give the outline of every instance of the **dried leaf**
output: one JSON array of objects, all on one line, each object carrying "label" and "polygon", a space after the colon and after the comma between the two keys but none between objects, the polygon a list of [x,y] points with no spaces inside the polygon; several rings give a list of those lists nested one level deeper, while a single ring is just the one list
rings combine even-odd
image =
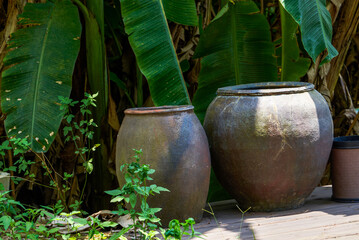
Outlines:
[{"label": "dried leaf", "polygon": [[116,106],[115,102],[114,101],[111,96],[112,95],[109,95],[109,99],[108,116],[108,122],[111,127],[116,131],[119,131],[120,125],[119,120],[117,115]]}]

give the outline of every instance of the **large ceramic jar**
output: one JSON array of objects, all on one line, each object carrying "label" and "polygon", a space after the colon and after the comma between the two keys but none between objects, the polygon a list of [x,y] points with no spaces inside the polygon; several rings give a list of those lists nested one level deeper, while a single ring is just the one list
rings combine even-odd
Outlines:
[{"label": "large ceramic jar", "polygon": [[312,84],[297,82],[282,82],[278,83],[264,83],[250,84],[221,88],[217,92],[217,96],[209,106],[205,118],[204,125],[209,141],[213,168],[217,177],[222,184],[244,209],[250,207],[255,211],[266,211],[290,209],[301,206],[319,182],[325,169],[330,153],[333,140],[333,125],[331,115],[327,104],[323,97],[315,90]]},{"label": "large ceramic jar", "polygon": [[171,192],[162,192],[154,197],[149,197],[149,206],[163,209],[155,215],[160,217],[163,225],[166,226],[170,220],[175,218],[182,221],[192,216],[198,222],[202,217],[203,209],[205,205],[208,192],[211,167],[209,149],[207,138],[204,130],[193,110],[193,106],[165,106],[161,107],[141,108],[134,108],[125,110],[125,117],[117,137],[116,162],[116,172],[120,186],[125,182],[120,167],[123,163],[128,163],[133,161],[134,149],[143,149],[142,164],[150,164],[151,168],[155,169],[155,173],[151,176],[154,180],[148,184],[156,184],[159,186],[167,188]]}]

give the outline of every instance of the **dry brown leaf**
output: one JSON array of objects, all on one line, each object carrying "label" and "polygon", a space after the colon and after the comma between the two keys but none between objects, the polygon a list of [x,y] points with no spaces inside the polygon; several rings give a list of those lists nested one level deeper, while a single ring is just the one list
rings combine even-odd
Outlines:
[{"label": "dry brown leaf", "polygon": [[119,131],[120,127],[119,119],[118,118],[116,109],[116,105],[114,101],[111,96],[112,95],[109,95],[108,110],[108,122],[111,127],[116,131]]}]

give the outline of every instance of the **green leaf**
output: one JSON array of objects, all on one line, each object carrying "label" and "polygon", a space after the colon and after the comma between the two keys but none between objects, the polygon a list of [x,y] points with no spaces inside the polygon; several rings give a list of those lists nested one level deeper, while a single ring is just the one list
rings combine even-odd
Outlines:
[{"label": "green leaf", "polygon": [[198,24],[198,19],[197,14],[196,5],[194,0],[162,0],[162,2],[166,15],[167,18],[172,21],[180,24],[193,26],[197,26]]},{"label": "green leaf", "polygon": [[[86,46],[87,68],[88,76],[88,80],[90,88],[93,93],[99,93],[98,104],[96,111],[95,117],[97,123],[100,123],[103,117],[106,113],[108,104],[108,85],[106,68],[106,63],[104,37],[104,1],[92,0],[87,0],[86,3],[87,7],[87,11],[83,12],[85,23]],[[97,129],[97,130],[99,134],[100,129]]]},{"label": "green leaf", "polygon": [[147,79],[153,101],[156,106],[165,105],[182,105],[191,104],[187,90],[172,41],[165,14],[162,5],[161,0],[121,0],[121,9],[126,32],[129,36],[129,42],[136,56],[138,65],[142,73]]},{"label": "green leaf", "polygon": [[0,221],[4,227],[5,232],[9,227],[12,221],[12,218],[9,216],[2,216],[0,219]]},{"label": "green leaf", "polygon": [[149,209],[150,213],[150,214],[154,214],[162,210],[162,208],[151,208]]},{"label": "green leaf", "polygon": [[49,230],[45,227],[47,226],[41,225],[34,230],[38,232],[44,232]]},{"label": "green leaf", "polygon": [[280,2],[284,8],[288,11],[299,25],[301,30],[302,38],[303,45],[306,50],[314,62],[319,55],[319,54],[326,50],[328,54],[322,62],[327,62],[339,54],[331,43],[332,39],[332,22],[330,14],[326,8],[326,0],[280,0]]},{"label": "green leaf", "polygon": [[59,110],[58,96],[69,97],[71,89],[72,76],[80,45],[81,25],[77,8],[68,0],[49,2],[43,4],[34,4],[28,3],[25,7],[24,12],[20,17],[19,26],[24,27],[13,33],[8,48],[12,51],[8,52],[4,60],[4,65],[10,67],[2,73],[1,92],[1,103],[2,109],[7,115],[5,122],[5,127],[9,137],[27,138],[30,143],[30,148],[36,152],[46,152],[53,141],[55,137],[65,112],[64,110]]},{"label": "green leaf", "polygon": [[84,226],[88,223],[87,219],[81,218],[73,218],[73,221],[83,226]]},{"label": "green leaf", "polygon": [[132,193],[134,194],[130,194],[129,197],[129,201],[132,208],[134,208],[136,204],[137,200],[137,198],[136,194]]},{"label": "green leaf", "polygon": [[123,90],[127,92],[128,92],[128,90],[125,83],[120,79],[118,77],[115,73],[111,72],[110,73],[110,80],[117,84],[118,87]]},{"label": "green leaf", "polygon": [[48,230],[48,234],[49,232],[50,234],[58,232],[60,229],[58,228],[52,228]]},{"label": "green leaf", "polygon": [[149,219],[152,223],[157,223],[161,221],[161,219],[156,217],[153,217]]},{"label": "green leaf", "polygon": [[26,227],[25,225],[26,232],[29,232],[33,225],[33,223],[31,222],[27,222],[25,223]]},{"label": "green leaf", "polygon": [[131,229],[133,228],[124,228],[119,232],[114,234],[108,239],[111,240],[116,240],[126,233]]},{"label": "green leaf", "polygon": [[119,189],[114,189],[116,190],[111,190],[105,191],[105,193],[111,195],[112,196],[116,196],[122,194],[123,191]]},{"label": "green leaf", "polygon": [[119,224],[117,223],[108,221],[106,221],[100,224],[102,225],[100,226],[105,227],[115,227]]},{"label": "green leaf", "polygon": [[282,52],[281,81],[299,81],[300,77],[304,76],[307,72],[311,63],[310,59],[300,57],[299,50],[296,33],[298,28],[298,25],[292,17],[288,12],[284,10],[283,6],[280,4],[281,23],[282,31],[282,48],[281,46]]},{"label": "green leaf", "polygon": [[118,196],[114,198],[109,202],[120,202],[126,197],[122,196]]},{"label": "green leaf", "polygon": [[185,72],[189,70],[190,68],[190,64],[188,60],[186,59],[182,61],[181,60],[180,66],[183,72]]},{"label": "green leaf", "polygon": [[215,96],[218,88],[232,85],[268,81],[276,81],[277,77],[277,72],[276,61],[274,55],[274,46],[272,42],[268,23],[264,15],[260,14],[258,8],[254,2],[246,0],[237,2],[234,4],[228,2],[228,7],[223,8],[221,16],[212,21],[206,29],[201,37],[195,53],[195,57],[204,57],[201,62],[202,68],[199,77],[199,84],[198,89],[194,97],[193,102],[197,116],[203,122],[206,110],[208,106]]},{"label": "green leaf", "polygon": [[[156,193],[158,193],[158,194],[162,191],[171,192],[166,188],[154,185],[151,185],[151,190]],[[153,186],[155,187],[152,187]]]}]

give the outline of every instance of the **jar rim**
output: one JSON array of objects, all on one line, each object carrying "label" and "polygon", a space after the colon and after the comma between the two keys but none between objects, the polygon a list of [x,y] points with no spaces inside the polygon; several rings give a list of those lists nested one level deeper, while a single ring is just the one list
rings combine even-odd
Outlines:
[{"label": "jar rim", "polygon": [[333,143],[333,149],[359,149],[359,137],[358,135],[355,135],[351,136],[343,136],[334,138]]},{"label": "jar rim", "polygon": [[172,113],[180,112],[193,111],[194,107],[191,105],[164,105],[166,106],[152,107],[143,107],[133,108],[129,108],[124,111],[126,115],[130,114],[131,115],[152,114],[155,114]]},{"label": "jar rim", "polygon": [[308,92],[314,90],[314,85],[310,83],[304,82],[262,82],[258,83],[244,84],[238,85],[225,87],[217,89],[217,95],[234,96],[242,96],[240,95],[249,96],[273,95],[288,94]]}]

